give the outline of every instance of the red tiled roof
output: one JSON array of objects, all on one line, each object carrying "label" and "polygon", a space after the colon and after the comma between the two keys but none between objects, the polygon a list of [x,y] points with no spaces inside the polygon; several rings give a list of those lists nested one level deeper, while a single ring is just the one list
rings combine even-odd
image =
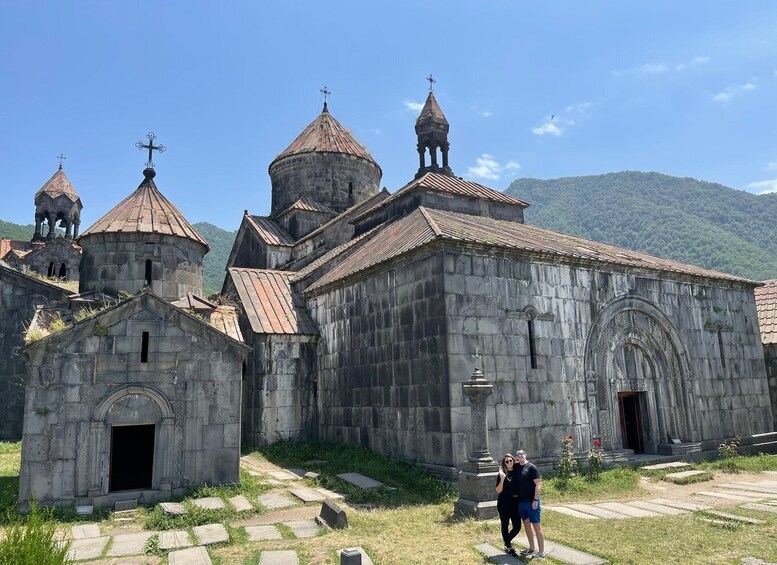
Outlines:
[{"label": "red tiled roof", "polygon": [[186,219],[180,211],[168,200],[161,193],[157,188],[151,176],[147,176],[136,190],[107,213],[81,234],[80,238],[97,233],[151,233],[177,236],[190,239],[209,247],[208,243]]},{"label": "red tiled roof", "polygon": [[32,241],[25,241],[6,239],[0,239],[0,260],[8,253],[13,250],[14,251],[25,253],[30,251],[33,247]]},{"label": "red tiled roof", "polygon": [[328,111],[325,104],[324,109],[320,115],[304,129],[300,135],[282,152],[276,157],[270,165],[287,156],[303,153],[316,152],[324,152],[349,154],[375,163],[372,157],[363,146],[356,141],[352,134],[335,119]]},{"label": "red tiled roof", "polygon": [[308,290],[314,290],[359,272],[437,239],[505,248],[532,254],[547,255],[569,260],[605,264],[620,265],[642,270],[674,273],[723,280],[756,284],[747,279],[580,238],[521,223],[497,220],[485,217],[420,207],[409,215],[383,228],[382,232],[311,286]]},{"label": "red tiled roof", "polygon": [[442,111],[432,92],[430,91],[423,107],[416,121],[416,126],[430,122],[449,125],[447,120]]},{"label": "red tiled roof", "polygon": [[292,236],[281,226],[269,218],[260,216],[246,215],[246,218],[249,224],[255,232],[263,241],[269,245],[284,246],[293,246],[295,241]]},{"label": "red tiled roof", "polygon": [[278,214],[279,217],[284,215],[294,210],[308,211],[332,214],[336,214],[336,212],[327,206],[314,200],[306,195],[304,195],[287,208]]},{"label": "red tiled roof", "polygon": [[764,281],[764,286],[755,288],[755,298],[762,342],[764,344],[773,344],[777,343],[777,280]]},{"label": "red tiled roof", "polygon": [[75,202],[79,200],[79,196],[61,168],[55,172],[55,173],[35,194],[36,200],[39,194],[47,194],[54,198],[63,195]]},{"label": "red tiled roof", "polygon": [[291,283],[292,272],[259,269],[239,268],[228,268],[228,273],[232,280],[243,308],[255,333],[270,334],[301,334],[314,335],[318,333],[318,328],[307,311],[301,297],[292,290]]},{"label": "red tiled roof", "polygon": [[240,330],[237,313],[234,306],[218,305],[211,314],[208,323],[211,326],[240,342],[245,342]]},{"label": "red tiled roof", "polygon": [[376,210],[385,206],[409,192],[420,188],[424,188],[445,193],[471,197],[512,204],[528,208],[529,203],[510,196],[504,193],[474,182],[455,177],[432,172],[429,172],[405,185],[392,195],[354,218],[352,222],[356,222]]}]

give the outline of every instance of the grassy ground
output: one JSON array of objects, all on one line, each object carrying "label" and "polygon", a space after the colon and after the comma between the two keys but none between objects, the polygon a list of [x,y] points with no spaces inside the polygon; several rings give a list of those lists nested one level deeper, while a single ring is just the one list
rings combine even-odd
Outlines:
[{"label": "grassy ground", "polygon": [[[330,532],[312,539],[294,539],[249,543],[243,528],[230,528],[231,544],[208,548],[215,565],[258,563],[260,551],[272,549],[295,549],[304,564],[337,563],[336,551],[344,547],[363,546],[377,565],[417,563],[485,564],[484,558],[473,547],[483,542],[501,547],[498,522],[480,522],[455,516],[452,511],[456,493],[454,486],[433,480],[418,466],[371,453],[363,448],[324,444],[281,442],[253,452],[253,456],[287,467],[299,467],[321,473],[320,485],[349,494],[349,502],[361,510],[348,512],[350,529]],[[753,556],[769,561],[777,561],[777,515],[735,508],[726,511],[765,520],[763,525],[722,527],[704,523],[702,513],[678,516],[620,520],[581,520],[548,511],[542,514],[547,538],[618,563],[738,564],[743,557]],[[603,472],[599,481],[594,481],[578,476],[564,482],[554,478],[545,479],[543,486],[543,499],[546,504],[577,501],[632,499],[651,495],[640,486],[640,472],[626,467]],[[20,444],[0,444],[0,509],[12,507],[15,502],[20,452]],[[255,478],[243,474],[241,487],[198,488],[191,496],[221,496],[227,498],[239,493],[253,498],[265,489]],[[232,520],[229,510],[223,515],[194,516],[182,522],[161,523],[153,510],[139,512],[140,523],[156,528],[177,527],[188,529],[202,518],[208,521],[215,519]],[[396,490],[360,491],[337,479],[336,473],[355,471],[377,479]],[[735,469],[743,471],[777,470],[777,457],[773,456],[736,457]],[[723,461],[693,465],[719,476],[732,468],[732,463]],[[665,483],[668,489],[683,488]],[[311,460],[325,461],[313,464],[305,463]]]}]

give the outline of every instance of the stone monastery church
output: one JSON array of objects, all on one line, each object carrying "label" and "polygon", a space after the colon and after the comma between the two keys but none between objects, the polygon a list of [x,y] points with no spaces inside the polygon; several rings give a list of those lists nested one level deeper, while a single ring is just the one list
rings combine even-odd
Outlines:
[{"label": "stone monastery church", "polygon": [[[241,444],[256,445],[284,438],[316,438],[367,446],[377,452],[416,461],[438,476],[454,479],[470,451],[470,408],[461,388],[473,372],[475,352],[494,391],[487,402],[491,453],[499,454],[523,446],[540,465],[550,469],[559,456],[562,437],[573,434],[575,451],[583,455],[598,438],[611,458],[637,453],[673,455],[714,450],[721,441],[742,434],[745,446],[776,447],[777,380],[768,378],[753,290],[761,283],[524,224],[527,202],[454,175],[449,157],[449,124],[431,90],[416,123],[419,168],[409,183],[392,193],[380,188],[382,168],[324,106],[320,115],[269,165],[273,201],[268,217],[245,212],[228,262],[222,292],[218,297],[203,297],[202,261],[210,246],[157,187],[150,157],[138,188],[79,235],[80,200],[61,168],[36,196],[36,231],[33,243],[5,242],[0,274],[0,432],[4,438],[23,438],[20,500],[103,506],[134,498],[149,502],[177,495],[198,484],[236,482]],[[33,273],[67,279],[79,275],[79,291],[73,294]],[[58,222],[66,234],[54,238]]]}]

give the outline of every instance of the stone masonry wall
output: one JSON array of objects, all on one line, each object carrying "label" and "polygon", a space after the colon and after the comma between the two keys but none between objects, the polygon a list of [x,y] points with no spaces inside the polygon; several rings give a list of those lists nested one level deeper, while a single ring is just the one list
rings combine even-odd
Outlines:
[{"label": "stone masonry wall", "polygon": [[[323,153],[315,152],[288,156],[272,164],[269,171],[272,187],[272,214],[275,215],[284,210],[302,196],[306,195],[316,201],[329,207],[337,212],[341,212],[354,205],[376,194],[379,190],[379,185],[382,174],[380,169],[375,163],[351,155],[336,153]],[[349,182],[353,188],[349,195]]]},{"label": "stone masonry wall", "polygon": [[424,253],[411,256],[387,271],[367,275],[341,288],[336,288],[309,299],[308,305],[320,328],[319,357],[319,429],[322,437],[329,440],[365,445],[378,452],[431,464],[449,464],[453,457],[451,449],[445,309],[443,290],[442,256],[438,253]]},{"label": "stone masonry wall", "polygon": [[774,429],[777,430],[777,344],[770,344],[768,345],[764,345],[765,359],[769,385],[769,396],[771,401]]},{"label": "stone masonry wall", "polygon": [[[207,340],[173,323],[184,315],[175,311],[168,321],[154,312],[141,309],[132,316],[104,326],[94,319],[80,324],[74,329],[82,337],[57,353],[47,353],[30,361],[25,407],[25,417],[20,484],[20,500],[36,499],[45,503],[110,505],[116,497],[107,489],[110,466],[110,417],[123,414],[121,423],[155,423],[154,488],[141,497],[141,503],[183,494],[186,489],[197,485],[230,483],[238,480],[240,429],[241,359],[217,349]],[[150,333],[148,362],[140,362],[142,332]],[[159,407],[169,406],[170,415],[162,420],[145,420],[165,411]],[[112,404],[108,401],[114,393],[121,395],[123,390],[133,392]],[[144,405],[155,409],[138,411],[131,407]],[[104,422],[98,415],[107,411]]]},{"label": "stone masonry wall", "polygon": [[316,436],[317,424],[316,398],[317,394],[316,349],[316,337],[307,335],[263,334],[243,333],[249,337],[253,351],[247,360],[249,369],[243,386],[243,437],[246,444],[256,446],[276,441],[280,439],[301,438],[309,439]]},{"label": "stone masonry wall", "polygon": [[[697,421],[686,430],[691,440],[707,440],[772,431],[772,419],[752,287],[716,282],[685,281],[605,267],[590,268],[535,262],[494,252],[449,248],[444,263],[453,443],[452,464],[466,460],[469,411],[462,397],[462,384],[472,371],[472,354],[478,347],[483,355],[483,372],[494,387],[489,414],[491,452],[497,456],[521,446],[534,458],[558,456],[561,438],[572,433],[576,451],[587,451],[594,435],[618,445],[618,437],[607,438],[605,430],[597,429],[594,410],[609,380],[613,388],[606,402],[615,402],[615,391],[670,386],[644,380],[628,383],[617,367],[603,379],[594,373],[586,380],[586,361],[590,337],[596,316],[623,297],[663,313],[682,341],[678,367],[688,366],[688,375],[668,375],[667,367],[654,366],[657,379],[673,383],[666,394],[667,402],[678,403],[684,386],[697,404],[687,409]],[[640,341],[655,324],[642,314],[628,313],[613,322],[628,329],[630,323],[636,324],[630,334],[635,347],[647,346]],[[527,314],[533,317],[536,369],[531,366]],[[726,362],[723,367],[716,328],[720,328]],[[655,411],[672,412],[672,406],[647,406]],[[666,438],[653,437],[654,442],[667,442]],[[618,435],[617,420],[611,423]]]},{"label": "stone masonry wall", "polygon": [[203,293],[202,261],[206,250],[204,246],[189,239],[166,235],[139,233],[118,234],[110,233],[89,234],[80,240],[83,250],[80,275],[80,292],[97,289],[118,293],[124,291],[134,294],[147,285],[145,278],[146,260],[152,260],[152,292],[166,300],[176,300],[190,292],[199,295]]},{"label": "stone masonry wall", "polygon": [[63,289],[55,289],[20,274],[12,273],[8,269],[0,268],[0,415],[0,440],[19,440],[22,436],[24,393],[24,383],[26,379],[26,364],[24,359],[16,355],[16,350],[24,345],[23,332],[34,316],[36,305],[51,304],[58,301],[65,302],[68,292]]}]

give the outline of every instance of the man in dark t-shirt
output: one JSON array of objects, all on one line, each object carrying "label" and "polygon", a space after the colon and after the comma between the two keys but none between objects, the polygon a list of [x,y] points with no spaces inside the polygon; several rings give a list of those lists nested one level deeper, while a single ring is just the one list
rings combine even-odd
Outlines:
[{"label": "man in dark t-shirt", "polygon": [[[541,475],[536,466],[528,461],[524,450],[520,449],[516,451],[517,465],[516,471],[519,513],[524,525],[529,547],[521,552],[522,555],[533,555],[533,559],[544,558],[544,535],[540,521],[540,503]],[[536,535],[537,550],[536,553],[534,539]]]}]

